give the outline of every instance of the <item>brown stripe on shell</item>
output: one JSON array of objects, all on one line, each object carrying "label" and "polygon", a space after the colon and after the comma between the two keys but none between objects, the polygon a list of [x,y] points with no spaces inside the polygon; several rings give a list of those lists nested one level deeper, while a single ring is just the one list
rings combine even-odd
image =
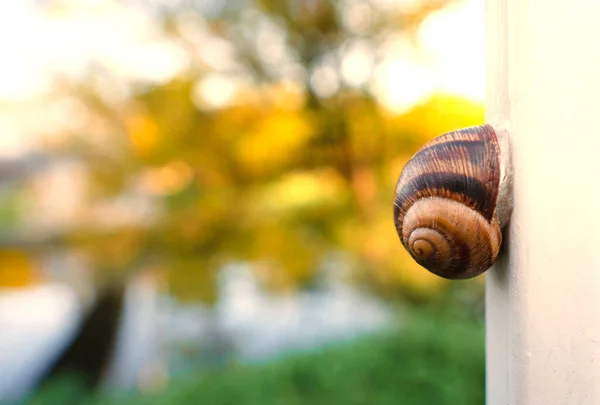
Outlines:
[{"label": "brown stripe on shell", "polygon": [[495,133],[491,125],[487,124],[483,124],[485,125],[468,127],[446,133],[433,139],[428,142],[429,145],[434,145],[438,143],[444,143],[450,140],[477,141],[482,140],[482,132],[486,132],[489,134],[483,134],[484,137],[491,135],[495,137]]},{"label": "brown stripe on shell", "polygon": [[[424,173],[419,176],[415,177],[397,192],[397,200],[406,202],[434,196],[448,198],[460,202],[481,213],[486,219],[491,220],[493,216],[495,201],[491,201],[488,197],[489,192],[485,184],[481,183],[478,179],[454,173],[435,172],[433,173]],[[401,204],[397,208],[402,209]]]},{"label": "brown stripe on shell", "polygon": [[455,160],[457,156],[464,156],[471,157],[471,160],[476,164],[484,162],[485,158],[484,156],[487,151],[487,146],[484,141],[476,140],[455,140],[441,143],[437,143],[432,145],[427,145],[419,150],[412,158],[415,159],[424,161],[433,160],[442,165],[446,162],[451,162]]},{"label": "brown stripe on shell", "polygon": [[394,218],[397,230],[401,234],[402,224],[407,211],[418,199],[438,196],[458,201],[481,213],[488,221],[492,221],[497,199],[500,180],[500,153],[495,133],[490,125],[484,125],[463,129],[445,134],[429,142],[411,158],[403,170],[397,182],[394,211]]}]

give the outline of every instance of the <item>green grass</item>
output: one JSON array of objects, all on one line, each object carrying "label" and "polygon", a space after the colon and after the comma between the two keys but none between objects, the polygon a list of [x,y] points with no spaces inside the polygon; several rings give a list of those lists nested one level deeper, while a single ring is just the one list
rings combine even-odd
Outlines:
[{"label": "green grass", "polygon": [[327,405],[457,405],[484,405],[484,337],[482,325],[470,321],[423,313],[412,313],[410,322],[400,331],[391,331],[307,353],[292,355],[262,364],[239,365],[174,381],[162,392],[153,396],[144,396],[133,394],[105,395],[84,400],[81,391],[68,382],[54,385],[37,395],[30,403],[41,405],[61,404],[104,405],[184,405],[191,404],[228,405],[298,405],[302,404]]}]

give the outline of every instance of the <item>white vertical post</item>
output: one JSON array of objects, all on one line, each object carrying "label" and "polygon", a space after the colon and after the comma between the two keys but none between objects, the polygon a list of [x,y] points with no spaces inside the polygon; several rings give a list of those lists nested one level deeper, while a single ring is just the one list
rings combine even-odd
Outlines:
[{"label": "white vertical post", "polygon": [[600,60],[600,0],[487,0],[488,68],[487,119],[489,123],[510,130],[514,173],[514,209],[506,242],[508,257],[488,273],[486,281],[487,329],[487,405],[600,404]]}]

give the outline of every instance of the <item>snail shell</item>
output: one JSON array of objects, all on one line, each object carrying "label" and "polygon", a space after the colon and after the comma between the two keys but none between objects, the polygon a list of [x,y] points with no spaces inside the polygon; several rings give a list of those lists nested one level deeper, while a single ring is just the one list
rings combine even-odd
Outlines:
[{"label": "snail shell", "polygon": [[506,183],[507,176],[497,136],[490,124],[458,130],[445,134],[427,143],[407,163],[399,177],[395,192],[394,219],[397,232],[403,245],[418,263],[433,273],[448,279],[464,279],[477,276],[492,266],[498,256],[502,240],[502,228],[508,220],[510,213],[510,199],[502,182]]}]

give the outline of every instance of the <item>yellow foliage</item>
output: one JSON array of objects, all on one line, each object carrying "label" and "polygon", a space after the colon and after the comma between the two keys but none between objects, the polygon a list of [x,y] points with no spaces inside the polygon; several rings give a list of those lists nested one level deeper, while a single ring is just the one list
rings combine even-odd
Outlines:
[{"label": "yellow foliage", "polygon": [[265,224],[253,241],[249,241],[253,247],[254,255],[258,260],[258,264],[255,268],[256,275],[264,283],[277,290],[291,290],[304,280],[308,279],[316,273],[321,251],[318,241],[305,234],[300,233],[296,230],[290,229],[283,223],[274,223]]},{"label": "yellow foliage", "polygon": [[302,88],[296,83],[289,81],[284,81],[276,83],[276,84],[265,89],[265,93],[269,100],[276,108],[284,110],[296,110],[300,109],[305,101],[305,94]]},{"label": "yellow foliage", "polygon": [[218,291],[216,287],[217,273],[215,269],[208,267],[206,263],[197,258],[189,257],[179,257],[171,262],[166,272],[166,277],[169,287],[170,292],[176,296],[179,300],[192,302],[199,301],[208,304],[213,304],[216,300]]},{"label": "yellow foliage", "polygon": [[345,121],[349,137],[352,143],[352,151],[354,155],[359,160],[371,159],[377,156],[378,151],[380,151],[384,145],[383,140],[385,136],[382,125],[381,118],[373,107],[366,103],[362,103],[358,102],[346,111]]},{"label": "yellow foliage", "polygon": [[106,233],[88,233],[84,231],[71,234],[69,242],[75,247],[79,248],[86,258],[92,262],[97,263],[98,268],[104,271],[97,273],[98,280],[105,280],[113,277],[117,273],[125,269],[130,268],[132,262],[139,256],[140,252],[143,248],[144,229],[132,228],[125,228],[115,231],[110,231]]},{"label": "yellow foliage", "polygon": [[252,173],[259,174],[280,167],[290,160],[295,153],[301,153],[302,148],[314,133],[312,126],[307,115],[292,111],[274,111],[257,124],[255,129],[240,139],[236,146],[238,158],[247,170]]},{"label": "yellow foliage", "polygon": [[393,192],[398,179],[401,172],[406,163],[410,159],[410,155],[404,155],[396,158],[392,160],[388,163],[386,168],[384,181],[390,192]]},{"label": "yellow foliage", "polygon": [[0,250],[0,287],[25,287],[41,281],[40,271],[33,259],[23,251],[15,250]]},{"label": "yellow foliage", "polygon": [[125,119],[125,126],[132,146],[135,153],[139,155],[144,156],[152,152],[157,146],[159,139],[159,128],[152,118],[146,115],[139,114],[135,114]]},{"label": "yellow foliage", "polygon": [[328,168],[318,169],[319,170],[293,172],[286,175],[276,182],[270,184],[263,188],[257,198],[257,205],[261,211],[266,211],[274,213],[280,213],[302,208],[313,207],[335,203],[344,191],[344,181],[338,173],[332,169]]},{"label": "yellow foliage", "polygon": [[193,171],[189,164],[185,161],[177,160],[166,164],[160,167],[146,170],[142,175],[140,180],[142,188],[147,192],[151,194],[164,196],[173,194],[190,184],[193,176]]},{"label": "yellow foliage", "polygon": [[[117,105],[105,98],[93,74],[89,85],[80,86],[83,104],[89,109],[74,142],[65,142],[65,151],[78,153],[80,145],[108,146],[103,153],[85,153],[81,158],[89,179],[81,209],[83,218],[107,197],[120,197],[116,204],[130,210],[129,197],[137,203],[140,189],[158,211],[149,223],[137,223],[128,228],[114,228],[110,219],[98,229],[89,229],[90,224],[78,223],[63,239],[88,255],[92,267],[105,275],[135,269],[147,261],[157,261],[167,272],[172,291],[181,298],[216,300],[214,284],[220,267],[215,261],[247,260],[256,265],[256,273],[269,285],[286,290],[297,286],[317,272],[324,254],[342,251],[353,261],[371,270],[372,279],[391,291],[430,295],[444,282],[416,264],[401,245],[393,226],[392,209],[395,183],[406,161],[425,141],[453,129],[483,123],[483,106],[458,97],[439,94],[402,115],[392,114],[369,82],[369,75],[384,72],[405,56],[412,67],[422,54],[414,50],[406,30],[417,26],[431,10],[441,7],[445,0],[427,1],[407,15],[383,15],[373,7],[370,19],[358,14],[360,23],[339,24],[337,2],[260,0],[248,7],[201,24],[200,31],[191,28],[185,7],[156,26],[178,51],[176,74],[163,80],[149,80],[142,86],[133,83]],[[0,285],[25,284],[36,278],[33,266],[20,252],[0,252]],[[198,103],[197,83],[211,83],[210,93],[224,102],[206,109]],[[249,46],[244,26],[257,23],[257,27],[259,47]],[[389,58],[378,58],[379,45],[389,49]],[[365,86],[354,87],[352,77],[364,76]],[[401,46],[388,47],[389,38],[398,39]],[[368,62],[352,67],[356,55]],[[200,50],[196,41],[205,38],[211,39]],[[418,81],[428,80],[429,73],[413,76]],[[5,215],[7,221],[16,221],[19,213]],[[397,76],[416,73],[399,68]],[[205,60],[209,53],[215,55],[214,63]],[[382,77],[392,87],[395,79]],[[358,6],[359,14],[370,9]]]},{"label": "yellow foliage", "polygon": [[458,128],[484,124],[484,109],[483,105],[472,102],[462,98],[445,95],[437,95],[426,103],[418,106],[407,113],[398,117],[391,119],[390,122],[393,128],[405,128],[411,131],[410,133],[425,141]]}]

